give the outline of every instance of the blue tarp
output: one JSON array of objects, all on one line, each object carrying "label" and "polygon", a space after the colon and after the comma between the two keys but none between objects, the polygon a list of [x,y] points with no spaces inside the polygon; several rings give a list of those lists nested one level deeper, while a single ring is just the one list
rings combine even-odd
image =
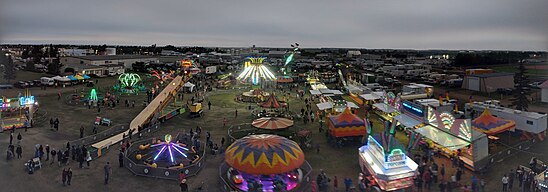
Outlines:
[{"label": "blue tarp", "polygon": [[81,76],[85,79],[90,79],[90,77],[88,75],[84,74]]},{"label": "blue tarp", "polygon": [[73,81],[79,80],[77,78],[71,75],[72,76],[68,76],[68,78]]}]

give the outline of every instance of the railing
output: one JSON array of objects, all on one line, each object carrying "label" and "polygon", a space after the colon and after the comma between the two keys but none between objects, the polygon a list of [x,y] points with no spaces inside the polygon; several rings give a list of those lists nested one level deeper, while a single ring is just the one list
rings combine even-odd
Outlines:
[{"label": "railing", "polygon": [[172,169],[161,167],[154,168],[146,165],[137,163],[130,159],[127,154],[133,154],[132,151],[137,150],[137,147],[141,144],[151,141],[146,139],[139,141],[135,142],[130,146],[123,159],[125,167],[131,171],[135,175],[147,177],[151,177],[160,179],[177,180],[179,176],[179,173],[183,172],[187,178],[197,175],[200,170],[205,166],[207,150],[207,143],[203,143],[203,149],[202,156],[199,157],[199,160],[191,165],[182,168]]},{"label": "railing", "polygon": [[115,125],[108,129],[101,132],[71,141],[70,142],[71,145],[77,145],[75,146],[81,145],[85,145],[87,146],[93,144],[121,133],[125,131],[126,131],[129,126],[130,125]]}]

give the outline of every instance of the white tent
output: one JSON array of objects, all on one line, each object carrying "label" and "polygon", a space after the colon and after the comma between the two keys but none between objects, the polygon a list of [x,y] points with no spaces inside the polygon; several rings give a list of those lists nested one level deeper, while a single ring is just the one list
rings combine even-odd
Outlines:
[{"label": "white tent", "polygon": [[191,91],[192,93],[194,86],[195,88],[195,85],[189,82],[186,82],[183,86],[183,87],[188,89],[190,93]]},{"label": "white tent", "polygon": [[72,81],[67,77],[56,76],[51,79],[53,79],[57,81],[63,81],[61,82]]}]

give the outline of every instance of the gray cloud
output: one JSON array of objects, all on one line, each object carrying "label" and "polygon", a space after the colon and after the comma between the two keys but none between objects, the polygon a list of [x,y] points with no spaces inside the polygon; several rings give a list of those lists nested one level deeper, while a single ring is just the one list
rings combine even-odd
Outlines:
[{"label": "gray cloud", "polygon": [[393,0],[389,1],[371,0],[353,0],[339,1],[319,0],[309,1],[289,0],[267,1],[238,0],[222,1],[204,0],[200,1],[182,0],[177,1],[157,0],[118,0],[114,1],[100,0],[89,1],[79,0],[5,0],[0,3],[0,43],[21,43],[138,44],[144,45],[157,44],[218,46],[249,46],[253,44],[260,46],[286,47],[291,43],[296,41],[307,47],[413,48],[418,49],[495,49],[518,50],[548,50],[548,14],[545,10],[548,5],[548,1],[542,0],[462,0],[458,1],[422,0]]}]

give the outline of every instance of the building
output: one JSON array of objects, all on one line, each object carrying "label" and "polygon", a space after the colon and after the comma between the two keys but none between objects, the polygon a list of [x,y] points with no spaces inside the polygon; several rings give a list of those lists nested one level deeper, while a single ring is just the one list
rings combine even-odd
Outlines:
[{"label": "building", "polygon": [[98,66],[94,65],[84,64],[72,64],[69,66],[64,66],[63,71],[68,74],[84,74],[94,76],[99,76],[99,77],[119,75],[125,72],[125,68],[123,65],[119,64],[111,64]]},{"label": "building", "polygon": [[93,55],[95,54],[95,50],[91,49],[87,49],[69,48],[59,48],[58,51],[59,51],[59,55],[60,57],[77,56],[82,56]]},{"label": "building", "polygon": [[482,92],[494,92],[502,88],[514,88],[514,73],[482,73],[480,74],[467,74],[464,78],[462,85],[462,88],[465,89]]},{"label": "building", "polygon": [[357,56],[357,57],[361,56],[361,52],[358,50],[348,50],[346,56],[349,57],[353,57]]},{"label": "building", "polygon": [[123,65],[126,69],[131,68],[133,64],[137,62],[152,63],[158,63],[158,58],[152,56],[142,55],[89,55],[87,56],[78,56],[62,57],[60,62],[65,66],[70,68],[71,67],[79,64],[82,65],[82,64],[94,66],[101,66],[105,65],[118,64]]},{"label": "building", "polygon": [[429,85],[423,84],[413,83],[408,84],[410,85],[404,85],[402,89],[402,92],[408,94],[427,94],[427,97],[431,97],[433,95],[434,91],[434,87]]},{"label": "building", "polygon": [[543,102],[548,103],[548,80],[546,81],[540,85],[539,84],[539,88],[541,88],[541,102]]},{"label": "building", "polygon": [[517,130],[525,131],[530,133],[537,134],[544,132],[547,128],[548,120],[548,115],[535,112],[531,112],[516,110],[508,108],[502,107],[492,103],[498,103],[491,101],[487,101],[483,102],[473,102],[472,104],[468,103],[465,104],[465,113],[467,117],[473,115],[472,119],[477,118],[485,109],[489,109],[492,115],[501,118],[515,121]]}]

